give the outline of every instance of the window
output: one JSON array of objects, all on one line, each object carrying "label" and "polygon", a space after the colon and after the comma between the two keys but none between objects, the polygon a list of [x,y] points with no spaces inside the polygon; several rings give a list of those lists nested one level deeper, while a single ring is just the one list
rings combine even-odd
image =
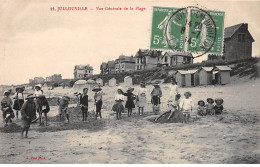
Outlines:
[{"label": "window", "polygon": [[140,58],[137,58],[137,62],[138,64],[140,60],[138,59]]},{"label": "window", "polygon": [[238,34],[238,42],[245,42],[245,34]]},{"label": "window", "polygon": [[167,62],[168,58],[169,57],[165,56],[165,62]]}]

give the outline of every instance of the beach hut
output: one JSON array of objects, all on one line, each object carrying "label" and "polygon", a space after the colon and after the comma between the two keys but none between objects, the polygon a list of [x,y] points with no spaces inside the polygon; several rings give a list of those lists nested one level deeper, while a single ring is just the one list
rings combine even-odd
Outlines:
[{"label": "beach hut", "polygon": [[212,84],[212,79],[213,75],[212,73],[213,67],[201,67],[198,72],[199,74],[199,85],[208,85]]},{"label": "beach hut", "polygon": [[185,86],[185,74],[188,72],[184,70],[178,70],[175,74],[175,78],[178,86],[181,87]]},{"label": "beach hut", "polygon": [[96,79],[97,84],[101,86],[103,86],[103,80],[101,78],[97,78],[99,79]]},{"label": "beach hut", "polygon": [[190,87],[199,85],[199,74],[198,69],[193,69],[195,70],[188,70],[185,75],[185,86]]},{"label": "beach hut", "polygon": [[91,79],[87,80],[86,84],[88,89],[91,90],[98,85],[97,82]]},{"label": "beach hut", "polygon": [[124,85],[127,87],[131,87],[132,85],[132,78],[130,76],[126,76],[124,79]]},{"label": "beach hut", "polygon": [[87,81],[85,80],[79,80],[75,82],[73,86],[73,91],[76,92],[83,92],[81,91],[85,88],[87,88]]},{"label": "beach hut", "polygon": [[215,66],[213,70],[213,75],[214,73],[213,79],[214,77],[214,83],[223,85],[226,84],[230,83],[230,72],[232,69],[230,67],[226,66]]},{"label": "beach hut", "polygon": [[116,86],[116,79],[115,78],[111,78],[109,81],[109,86],[111,87]]}]

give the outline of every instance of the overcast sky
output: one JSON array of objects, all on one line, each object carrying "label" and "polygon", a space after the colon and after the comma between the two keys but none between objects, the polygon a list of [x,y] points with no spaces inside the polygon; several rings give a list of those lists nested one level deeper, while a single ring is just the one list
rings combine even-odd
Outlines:
[{"label": "overcast sky", "polygon": [[[260,41],[260,24],[259,20],[260,12],[259,8],[260,6],[260,1],[231,1],[227,2],[221,1],[216,2],[202,1],[180,1],[166,0],[162,1],[154,0],[138,2],[137,0],[132,0],[128,2],[125,0],[117,1],[107,0],[96,2],[97,1],[79,0],[16,0],[11,2],[10,0],[0,0],[0,84],[15,84],[28,83],[28,79],[38,76],[46,77],[55,74],[62,74],[63,78],[73,78],[73,69],[75,64],[89,64],[93,66],[94,70],[94,74],[100,73],[99,67],[102,62],[115,59],[122,54],[129,56],[136,53],[139,48],[147,49],[150,45],[150,41],[152,16],[152,6],[173,7],[186,7],[191,5],[200,7],[204,9],[225,11],[225,27],[241,23],[248,23],[250,32],[255,40],[253,44],[253,55],[259,55],[260,51],[259,45]],[[50,12],[50,7],[57,7],[59,6],[86,6],[95,10],[81,11]],[[109,7],[140,7],[147,9],[144,11],[97,11],[95,7]]]}]

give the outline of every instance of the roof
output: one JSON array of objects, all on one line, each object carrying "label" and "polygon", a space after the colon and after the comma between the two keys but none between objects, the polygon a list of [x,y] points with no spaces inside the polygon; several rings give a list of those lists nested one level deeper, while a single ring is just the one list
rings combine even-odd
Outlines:
[{"label": "roof", "polygon": [[88,69],[89,70],[93,70],[93,67],[89,65],[75,65],[75,69],[79,70],[83,70]]},{"label": "roof", "polygon": [[226,39],[227,38],[231,38],[235,33],[243,24],[242,22],[241,24],[233,25],[235,26],[226,27],[224,30],[224,38]]},{"label": "roof", "polygon": [[164,53],[163,57],[167,54],[170,56],[182,56],[193,57],[191,53],[185,52],[184,53],[180,52],[165,52],[165,55]]},{"label": "roof", "polygon": [[199,69],[195,69],[193,70],[189,70],[188,69],[187,74],[193,74],[197,72],[198,70]]},{"label": "roof", "polygon": [[105,69],[108,63],[103,62],[101,65],[101,68],[104,69]]},{"label": "roof", "polygon": [[120,62],[128,62],[135,63],[135,61],[134,57],[130,56],[120,55],[119,58]]},{"label": "roof", "polygon": [[230,67],[226,66],[215,66],[214,70],[217,69],[220,71],[231,71],[232,69]]},{"label": "roof", "polygon": [[175,72],[178,73],[179,72],[181,74],[188,74],[188,70],[179,70]]},{"label": "roof", "polygon": [[203,69],[208,72],[211,72],[213,69],[213,67],[201,67],[200,70]]},{"label": "roof", "polygon": [[143,49],[139,49],[136,54],[135,57],[140,58],[147,56],[153,57],[157,57],[161,56],[162,51],[156,50]]},{"label": "roof", "polygon": [[126,76],[124,79],[132,78],[130,76]]},{"label": "roof", "polygon": [[108,61],[108,63],[107,63],[109,68],[115,68],[115,61]]},{"label": "roof", "polygon": [[73,84],[76,85],[74,84],[78,85],[85,84],[88,82],[85,80],[78,80]]},{"label": "roof", "polygon": [[90,79],[85,82],[88,84],[96,84],[96,81],[95,81],[91,79]]}]

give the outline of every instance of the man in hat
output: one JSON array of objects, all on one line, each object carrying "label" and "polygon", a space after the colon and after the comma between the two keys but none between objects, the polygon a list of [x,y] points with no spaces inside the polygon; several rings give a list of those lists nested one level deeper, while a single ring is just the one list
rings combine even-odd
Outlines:
[{"label": "man in hat", "polygon": [[91,91],[94,91],[95,92],[94,97],[95,104],[96,106],[96,120],[99,114],[100,118],[102,118],[101,113],[102,103],[103,105],[102,98],[103,95],[102,88],[98,86],[96,87]]},{"label": "man in hat", "polygon": [[[13,103],[11,98],[9,97],[10,95],[10,91],[4,91],[4,97],[1,101],[1,109],[3,112],[3,122],[5,122],[5,126],[7,126],[8,121],[10,120],[10,122],[12,122],[11,118],[14,118],[14,114],[12,108]],[[9,114],[11,115],[8,117],[6,117],[8,113]]]},{"label": "man in hat", "polygon": [[162,97],[162,93],[161,89],[159,85],[159,82],[155,82],[153,85],[154,87],[151,93],[151,98],[152,96],[151,102],[153,105],[153,112],[157,115],[159,113],[160,109],[160,102],[161,104],[160,99]]},{"label": "man in hat", "polygon": [[34,100],[35,96],[33,94],[29,94],[26,98],[27,101],[24,103],[21,109],[21,112],[23,124],[21,136],[22,139],[23,137],[24,131],[26,132],[25,137],[26,139],[28,136],[28,131],[30,127],[31,122],[33,118],[34,114],[36,111],[36,106],[34,102]]},{"label": "man in hat", "polygon": [[82,117],[83,117],[82,121],[86,121],[88,116],[88,97],[87,92],[88,94],[88,88],[84,88],[83,91],[83,93],[81,97],[80,102],[82,113]]}]

